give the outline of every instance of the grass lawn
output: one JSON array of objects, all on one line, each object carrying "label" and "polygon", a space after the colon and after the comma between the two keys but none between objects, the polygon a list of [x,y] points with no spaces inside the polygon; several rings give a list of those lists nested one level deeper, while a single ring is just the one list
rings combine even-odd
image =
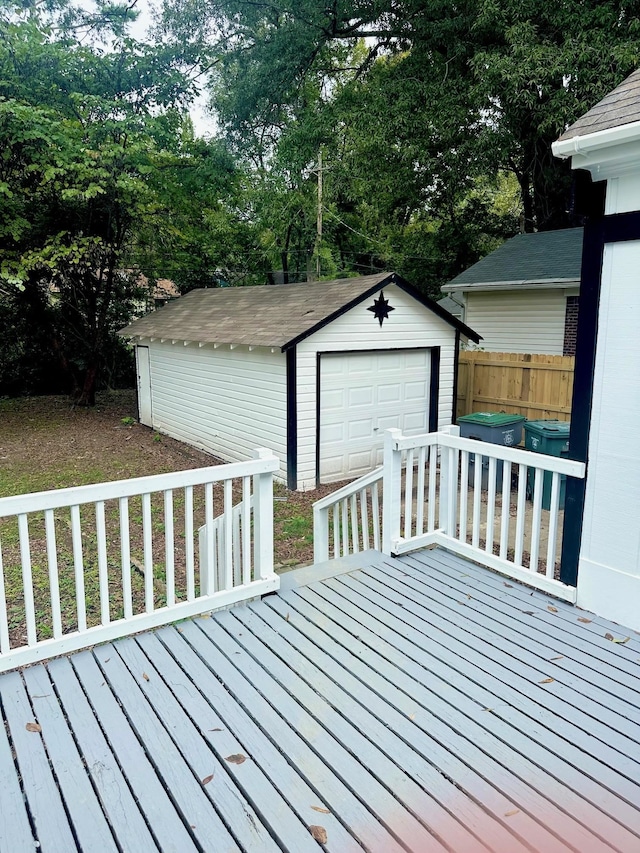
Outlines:
[{"label": "grass lawn", "polygon": [[[73,408],[66,397],[44,397],[0,400],[0,497],[4,496],[197,468],[220,463],[212,456],[155,432],[137,423],[134,391],[102,393],[93,409]],[[334,489],[330,486],[311,493],[290,492],[276,483],[274,510],[275,561],[279,570],[313,561],[312,502]],[[24,619],[17,525],[14,519],[0,520],[0,537],[12,639],[24,642]],[[49,585],[43,522],[35,518],[30,527],[38,636],[45,639],[50,630]],[[65,628],[72,629],[77,621],[69,517],[56,513],[55,523],[59,554],[60,587]],[[95,519],[87,513],[82,519],[88,624],[96,624],[100,615]],[[106,504],[109,562],[111,619],[122,615],[117,512],[115,501]],[[140,499],[131,501],[134,612],[143,607],[144,585],[142,573],[134,570],[142,561],[142,540],[135,532],[136,524],[141,531],[142,510]],[[163,603],[164,533],[161,496],[153,496],[155,595],[157,603]],[[184,591],[184,531],[176,524],[175,543],[178,596]],[[195,526],[204,521],[202,500],[195,499]],[[174,511],[179,520],[183,497],[176,491]]]}]

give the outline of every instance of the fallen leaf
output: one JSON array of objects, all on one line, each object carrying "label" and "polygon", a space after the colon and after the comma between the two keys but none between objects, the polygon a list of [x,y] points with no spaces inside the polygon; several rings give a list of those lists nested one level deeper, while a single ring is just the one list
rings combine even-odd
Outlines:
[{"label": "fallen leaf", "polygon": [[290,613],[288,612],[286,616],[286,621],[288,622],[290,619]]},{"label": "fallen leaf", "polygon": [[554,679],[552,678],[548,678],[538,682],[541,684],[545,684],[554,682]]},{"label": "fallen leaf", "polygon": [[317,841],[322,844],[326,844],[328,840],[327,832],[324,827],[317,825],[310,825],[309,830],[313,838]]},{"label": "fallen leaf", "polygon": [[211,782],[214,777],[214,774],[210,774],[202,779],[202,785],[206,785],[210,782]]},{"label": "fallen leaf", "polygon": [[563,659],[564,656],[556,656],[558,657],[551,658],[550,661],[554,661],[558,660]]},{"label": "fallen leaf", "polygon": [[485,707],[487,708],[483,708],[484,713],[485,712],[489,712],[493,713],[494,711],[495,710],[489,707]]},{"label": "fallen leaf", "polygon": [[145,672],[143,672],[142,676],[144,680],[148,682],[150,680],[148,674]]},{"label": "fallen leaf", "polygon": [[519,813],[520,810],[518,809],[514,809],[505,813],[504,817],[509,817]]},{"label": "fallen leaf", "polygon": [[416,716],[416,714],[414,713],[410,715],[409,714],[409,719],[412,720],[414,720]]},{"label": "fallen leaf", "polygon": [[246,760],[246,756],[242,754],[233,754],[225,758],[227,762],[235,764],[242,764]]},{"label": "fallen leaf", "polygon": [[513,585],[510,584],[506,582],[503,582],[503,585],[508,588],[513,588]]},{"label": "fallen leaf", "polygon": [[577,621],[582,623],[587,624],[591,623],[592,620],[584,617],[578,617]]},{"label": "fallen leaf", "polygon": [[316,806],[311,806],[311,809],[317,812],[324,814],[330,814],[330,810],[327,809],[322,807]]},{"label": "fallen leaf", "polygon": [[41,732],[41,725],[36,722],[28,722],[25,727],[27,731],[32,732]]},{"label": "fallen leaf", "polygon": [[614,639],[613,635],[607,632],[604,636],[606,640],[613,641]]},{"label": "fallen leaf", "polygon": [[556,613],[558,612],[557,608],[552,605],[547,605],[547,608],[549,612]]},{"label": "fallen leaf", "polygon": [[616,643],[622,644],[626,644],[630,639],[630,637],[625,637],[627,638],[614,638],[613,642]]}]

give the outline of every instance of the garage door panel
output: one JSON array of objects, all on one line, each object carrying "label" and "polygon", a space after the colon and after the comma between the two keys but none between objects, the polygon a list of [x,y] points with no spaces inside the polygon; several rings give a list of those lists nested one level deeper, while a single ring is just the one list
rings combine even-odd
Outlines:
[{"label": "garage door panel", "polygon": [[338,423],[324,425],[323,434],[327,443],[328,444],[334,444],[338,445],[346,440],[345,430],[347,429],[348,424],[343,421]]},{"label": "garage door panel", "polygon": [[344,389],[339,388],[337,389],[327,389],[322,396],[323,396],[323,404],[327,412],[335,411],[342,412],[345,407],[345,393]]},{"label": "garage door panel", "polygon": [[403,369],[406,363],[406,356],[403,352],[388,351],[382,360],[378,359],[377,370],[383,374],[392,372],[396,372]]},{"label": "garage door panel", "polygon": [[371,440],[374,434],[374,426],[373,419],[369,417],[359,420],[349,420],[347,423],[347,441],[362,440]]},{"label": "garage door panel", "polygon": [[406,434],[419,434],[428,431],[426,416],[422,413],[406,413],[402,419],[400,429]]},{"label": "garage door panel", "polygon": [[393,385],[387,384],[378,386],[378,391],[377,395],[378,403],[383,405],[387,403],[397,403],[401,401],[402,397],[402,386],[398,383],[394,383]]},{"label": "garage door panel", "polygon": [[406,382],[404,386],[404,397],[405,401],[422,400],[426,400],[426,386],[424,381],[419,381],[417,382]]},{"label": "garage door panel", "polygon": [[366,406],[371,407],[374,403],[374,389],[369,386],[367,387],[348,389],[347,394],[348,406],[351,408],[359,406]]},{"label": "garage door panel", "polygon": [[337,353],[323,354],[320,363],[320,474],[321,482],[331,482],[361,475],[381,463],[385,429],[397,428],[410,435],[427,431],[429,405],[431,353],[428,349],[415,351],[375,351],[364,353]]}]

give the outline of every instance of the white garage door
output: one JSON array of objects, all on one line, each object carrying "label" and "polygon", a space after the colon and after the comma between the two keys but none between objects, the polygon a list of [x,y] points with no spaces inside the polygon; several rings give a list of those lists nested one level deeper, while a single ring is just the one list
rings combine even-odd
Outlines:
[{"label": "white garage door", "polygon": [[398,428],[410,436],[428,431],[431,354],[429,349],[323,354],[320,361],[320,479],[323,484],[359,476],[381,464],[384,433],[387,428]]}]

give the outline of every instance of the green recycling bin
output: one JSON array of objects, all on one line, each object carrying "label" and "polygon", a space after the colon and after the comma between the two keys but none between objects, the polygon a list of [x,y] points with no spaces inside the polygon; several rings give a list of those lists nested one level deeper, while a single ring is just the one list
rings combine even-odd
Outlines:
[{"label": "green recycling bin", "polygon": [[[516,446],[521,443],[523,426],[525,419],[522,415],[495,412],[480,412],[458,417],[457,422],[460,427],[460,436],[503,446]],[[483,455],[482,463],[481,489],[485,491],[488,487],[488,477],[489,457]],[[499,489],[502,478],[503,462],[498,460],[496,471],[497,483]],[[474,483],[474,456],[469,457],[469,482]]]},{"label": "green recycling bin", "polygon": [[[525,449],[530,451],[558,457],[568,456],[569,446],[570,423],[551,419],[549,420],[541,420],[527,421],[524,426],[525,440]],[[552,482],[552,472],[544,473],[543,484],[542,509],[550,510]],[[562,474],[560,481],[559,509],[564,509],[566,482],[566,475]],[[528,474],[528,494],[533,495],[535,471],[529,467]]]}]

